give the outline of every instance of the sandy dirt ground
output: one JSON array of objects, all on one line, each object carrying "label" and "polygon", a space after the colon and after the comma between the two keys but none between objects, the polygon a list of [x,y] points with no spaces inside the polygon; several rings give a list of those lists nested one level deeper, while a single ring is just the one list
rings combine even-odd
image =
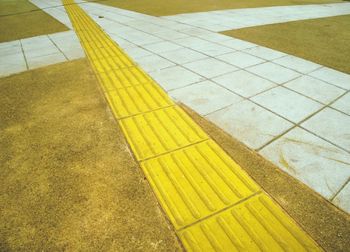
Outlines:
[{"label": "sandy dirt ground", "polygon": [[146,179],[131,154],[122,133],[109,110],[96,79],[85,60],[81,60],[52,66],[0,79],[0,129],[1,133],[0,138],[0,251],[179,251],[181,248]]}]

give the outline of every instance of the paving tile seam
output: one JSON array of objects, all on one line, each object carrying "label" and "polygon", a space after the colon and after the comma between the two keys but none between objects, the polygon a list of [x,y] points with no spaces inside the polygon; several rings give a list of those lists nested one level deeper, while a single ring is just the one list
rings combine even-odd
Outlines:
[{"label": "paving tile seam", "polygon": [[338,190],[329,200],[332,201],[336,198],[341,191],[350,183],[350,176],[347,180]]},{"label": "paving tile seam", "polygon": [[[175,204],[173,210],[177,211],[176,215],[179,222],[174,222],[172,215],[168,216],[177,229],[184,224],[191,224],[196,216],[207,216],[211,209],[215,209],[214,205],[209,204],[206,208],[201,206],[209,202],[206,197],[210,197],[218,208],[223,209],[222,204],[227,204],[235,199],[227,198],[228,194],[233,195],[237,189],[239,194],[245,199],[251,195],[250,190],[245,187],[234,185],[230,188],[227,176],[238,176],[235,180],[254,185],[257,190],[262,190],[220,147],[216,145],[190,117],[177,105],[165,108],[158,103],[159,110],[144,112],[138,115],[133,115],[128,118],[118,120],[134,153],[139,161],[145,156],[151,159],[140,162],[144,171],[149,172],[153,180],[163,175],[161,183],[157,186],[152,185],[153,181],[149,180],[161,203],[164,208],[164,200],[171,200],[171,197],[159,197],[160,190],[176,193],[172,197],[179,197],[180,201],[175,203],[181,208],[176,210]],[[298,240],[291,240],[289,246],[304,246],[296,237],[300,236],[311,244],[313,249],[317,250],[321,248],[275,203],[270,203],[269,207],[274,207],[280,216],[278,221],[293,222],[292,229],[285,227],[280,228],[285,236],[293,229],[297,232],[291,236]],[[205,248],[206,244],[214,239],[223,238],[214,228],[215,224],[208,220],[199,223],[205,228],[203,232],[208,238],[202,238],[200,233],[194,230],[196,234],[191,236],[202,240],[197,246]],[[83,20],[74,18],[75,15],[85,16],[86,21],[90,19],[90,24],[94,21],[79,7],[71,0],[63,0],[71,5],[65,7],[75,29],[78,25],[74,24]],[[96,33],[100,33],[102,38],[111,41],[101,28],[88,24],[83,30],[77,30],[78,37],[87,30],[94,28]],[[187,168],[199,174],[194,180],[205,180],[206,185],[197,186],[194,182],[192,185],[189,181],[194,181],[187,172]],[[102,86],[106,85],[103,80],[100,73],[89,57],[90,63]],[[111,43],[121,54],[124,60],[130,58],[115,44]],[[277,246],[278,242],[272,244],[264,243],[272,237],[266,235],[266,240],[261,241],[264,246]],[[245,238],[250,240],[255,238],[251,233],[242,231]],[[88,56],[94,48],[88,48],[82,43],[85,52]],[[237,216],[239,221],[250,228],[241,215]],[[133,101],[129,95],[129,102],[144,102],[145,98]],[[176,155],[183,156],[183,152],[187,159],[176,160]],[[188,163],[185,170],[177,161]],[[197,195],[187,193],[194,190],[200,190]],[[227,164],[216,167],[218,160]],[[187,249],[191,250],[190,246],[195,244],[187,241]],[[219,250],[219,246],[215,246],[210,250]],[[186,243],[185,238],[180,234],[180,239]],[[106,98],[112,93],[105,91]],[[152,133],[154,138],[151,137],[145,133]],[[157,157],[153,154],[163,154],[164,155]],[[188,180],[182,179],[185,173]],[[193,144],[189,147],[183,146],[186,144]],[[144,165],[153,164],[151,168]],[[205,195],[204,187],[209,193]],[[155,171],[159,175],[152,176]],[[124,62],[115,62],[113,64],[119,64]],[[166,212],[169,214],[169,209],[165,208]],[[164,150],[170,152],[165,155]],[[225,244],[232,248],[232,244]],[[248,210],[244,209],[242,211],[247,213]],[[153,151],[149,153],[151,147]],[[173,162],[171,166],[169,162]]]},{"label": "paving tile seam", "polygon": [[231,208],[244,202],[252,198],[264,193],[263,191],[257,191],[255,192],[249,196],[240,200],[239,201],[225,207],[215,212],[191,223],[176,230],[177,233],[181,232],[192,226],[205,221],[206,220],[221,214],[221,213],[226,211]]},{"label": "paving tile seam", "polygon": [[325,138],[306,128],[301,125],[303,123],[323,110],[327,108],[338,111],[339,112],[343,114],[348,116],[347,114],[332,107],[330,106],[334,103],[350,92],[350,91],[347,91],[340,96],[335,99],[327,104],[326,105],[322,104],[323,106],[314,112],[309,115],[298,123],[295,123],[271,110],[251,100],[250,101],[257,105],[258,105],[269,111],[293,124],[293,126],[289,129],[282,133],[276,136],[268,142],[262,146],[256,149],[258,152],[280,138],[284,135],[288,133],[290,131],[298,127],[321,139],[326,142],[350,154],[350,151],[339,145]]},{"label": "paving tile seam", "polygon": [[24,52],[23,45],[22,46],[22,42],[23,41],[19,40],[21,48],[21,51],[25,61],[27,71],[29,68],[29,67],[26,56]]},{"label": "paving tile seam", "polygon": [[69,60],[67,56],[65,54],[57,45],[49,36],[47,36],[48,38],[51,42],[58,50],[64,57],[66,60]]},{"label": "paving tile seam", "polygon": [[[259,151],[266,147],[286,134],[297,127],[299,127],[315,136],[344,151],[350,154],[350,151],[340,146],[321,136],[320,136],[313,132],[305,128],[300,125],[312,117],[326,108],[331,108],[329,109],[335,110],[347,116],[349,116],[348,114],[338,109],[331,107],[331,105],[344,96],[350,93],[350,90],[346,91],[344,89],[344,93],[339,96],[331,101],[327,103],[323,103],[319,101],[313,99],[309,97],[294,90],[284,86],[287,82],[283,84],[277,84],[273,87],[271,87],[256,94],[250,97],[245,97],[239,94],[216,82],[215,80],[206,79],[213,82],[217,85],[243,98],[242,102],[247,100],[262,108],[287,121],[293,125],[293,126],[280,134],[279,134],[269,141],[263,145],[253,150]],[[316,102],[321,104],[322,106],[321,108],[312,113],[302,120],[296,123],[287,118],[264,106],[258,103],[251,99],[252,98],[258,95],[278,87],[282,87],[287,89],[293,92],[303,96]],[[204,115],[205,117],[219,111],[224,110],[234,104],[231,104],[218,109]],[[203,81],[198,81],[200,82],[193,83],[186,86],[185,87],[193,85]],[[300,78],[300,76],[293,79],[292,80]],[[184,88],[182,87],[176,89]],[[332,85],[329,83],[326,84]],[[255,75],[259,77],[261,76]]]}]

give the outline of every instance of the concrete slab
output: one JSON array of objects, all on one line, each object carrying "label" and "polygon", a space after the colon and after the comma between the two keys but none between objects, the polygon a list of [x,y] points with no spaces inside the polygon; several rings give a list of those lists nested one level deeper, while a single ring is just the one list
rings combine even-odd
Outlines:
[{"label": "concrete slab", "polygon": [[273,62],[278,64],[296,71],[301,73],[306,74],[311,72],[321,67],[321,65],[315,63],[296,57],[292,55],[289,55],[273,60]]},{"label": "concrete slab", "polygon": [[197,48],[204,47],[207,45],[212,45],[209,42],[199,38],[192,36],[191,37],[183,38],[174,40],[173,42],[188,48],[194,49]]},{"label": "concrete slab", "polygon": [[266,60],[271,60],[276,59],[287,55],[285,53],[270,49],[265,47],[259,46],[256,47],[254,47],[246,49],[243,51],[245,52],[252,55],[259,57]]},{"label": "concrete slab", "polygon": [[284,132],[293,126],[293,124],[248,100],[246,100],[210,114],[206,116],[206,117],[218,126],[252,149],[258,149],[271,140]]},{"label": "concrete slab", "polygon": [[343,186],[350,176],[350,154],[304,130],[299,128],[296,128],[261,150],[260,153],[266,158],[270,160],[284,171],[298,179],[326,198],[329,199]]},{"label": "concrete slab", "polygon": [[82,48],[80,47],[73,47],[75,48],[71,48],[63,50],[63,54],[67,57],[68,60],[73,60],[85,57],[85,54]]},{"label": "concrete slab", "polygon": [[301,75],[301,74],[289,69],[276,64],[270,62],[266,62],[258,65],[247,68],[245,69],[264,78],[274,82],[278,84],[282,84],[286,82],[296,78]]},{"label": "concrete slab", "polygon": [[264,79],[260,77],[243,70],[240,70],[235,72],[223,75],[219,77],[212,79],[213,81],[230,90],[244,97],[251,97],[270,88],[277,86],[270,81]]},{"label": "concrete slab", "polygon": [[344,90],[332,85],[309,76],[305,75],[291,81],[283,85],[289,88],[308,97],[325,104],[327,104],[333,101],[338,97],[346,92]]},{"label": "concrete slab", "polygon": [[278,87],[269,90],[256,96],[252,98],[253,101],[287,119],[295,123],[297,123],[306,118],[321,108],[322,106],[321,104],[287,89],[282,87]]},{"label": "concrete slab", "polygon": [[240,68],[244,68],[259,64],[264,62],[266,61],[262,59],[243,52],[232,52],[234,53],[230,53],[223,55],[217,57],[217,58],[224,61],[228,63],[236,66]]},{"label": "concrete slab", "polygon": [[336,197],[332,200],[333,204],[337,205],[339,207],[347,212],[350,212],[350,200],[349,202],[350,194],[350,182],[348,182],[344,188],[340,191]]},{"label": "concrete slab", "polygon": [[137,46],[132,46],[134,47],[128,47],[124,48],[124,51],[130,56],[134,59],[140,58],[152,55],[154,55],[155,54],[142,48]]},{"label": "concrete slab", "polygon": [[29,50],[24,50],[24,53],[28,61],[30,61],[34,58],[45,56],[45,55],[56,54],[60,53],[60,52],[57,47],[52,44],[53,45],[47,46],[43,46],[43,47],[39,49]]},{"label": "concrete slab", "polygon": [[15,40],[15,41],[0,43],[0,57],[2,57],[8,55],[12,55],[16,54],[21,53],[22,50],[21,45],[19,40]]},{"label": "concrete slab", "polygon": [[332,104],[331,107],[332,107],[341,111],[349,115],[350,117],[350,93],[348,93],[342,97]]},{"label": "concrete slab", "polygon": [[146,57],[137,58],[136,60],[139,65],[142,66],[145,71],[150,72],[154,71],[158,71],[164,68],[171,67],[169,66],[174,66],[175,64],[163,58],[156,55],[155,55],[144,56]]},{"label": "concrete slab", "polygon": [[150,73],[151,77],[155,79],[164,89],[168,91],[189,85],[190,84],[198,82],[205,80],[205,78],[198,75],[182,67],[178,66],[173,66],[175,67],[170,67],[156,72],[152,72]]},{"label": "concrete slab", "polygon": [[218,60],[211,58],[207,59],[205,59],[185,64],[183,66],[207,78],[212,78],[216,76],[217,76],[237,70],[237,68],[233,66]]},{"label": "concrete slab", "polygon": [[323,67],[309,74],[309,75],[314,77],[332,84],[350,91],[350,75],[345,73],[340,72],[327,67]]},{"label": "concrete slab", "polygon": [[250,48],[256,47],[259,45],[238,39],[235,39],[231,38],[231,39],[223,41],[217,42],[220,44],[236,50],[242,50]]},{"label": "concrete slab", "polygon": [[206,55],[214,57],[220,55],[228,53],[235,51],[227,47],[216,44],[217,43],[208,42],[208,43],[200,45],[201,46],[192,46],[191,48]]},{"label": "concrete slab", "polygon": [[4,55],[0,57],[0,75],[1,77],[11,75],[11,74],[21,72],[27,70],[26,62],[24,56],[22,52],[21,52],[13,54],[5,55]]},{"label": "concrete slab", "polygon": [[237,103],[242,100],[242,98],[226,89],[221,87],[210,81],[204,81],[192,85],[169,92],[172,97],[190,107],[194,110],[201,115],[205,115],[233,104]]},{"label": "concrete slab", "polygon": [[170,40],[170,41],[183,38],[189,37],[190,35],[183,33],[168,29],[169,30],[164,30],[155,34],[155,36],[159,37],[165,40]]},{"label": "concrete slab", "polygon": [[177,50],[183,48],[183,47],[173,43],[167,41],[163,41],[165,42],[161,42],[152,44],[150,44],[142,46],[144,48],[157,54],[164,52],[172,51]]},{"label": "concrete slab", "polygon": [[350,116],[347,115],[330,108],[326,108],[303,123],[301,126],[305,128],[319,136],[349,151],[350,151],[350,137],[349,139],[350,131]]},{"label": "concrete slab", "polygon": [[58,63],[63,62],[67,60],[62,53],[56,53],[54,54],[46,55],[37,57],[29,58],[27,60],[28,65],[29,69],[32,69],[40,67]]},{"label": "concrete slab", "polygon": [[183,48],[181,49],[169,52],[160,53],[161,56],[175,63],[179,64],[183,64],[207,58],[208,56],[201,53],[195,51],[191,49],[185,48]]}]

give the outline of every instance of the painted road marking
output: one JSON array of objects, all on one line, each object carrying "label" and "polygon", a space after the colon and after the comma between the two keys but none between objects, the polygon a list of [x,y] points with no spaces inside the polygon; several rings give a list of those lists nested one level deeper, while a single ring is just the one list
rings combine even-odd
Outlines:
[{"label": "painted road marking", "polygon": [[180,107],[173,103],[164,91],[138,66],[103,31],[73,0],[63,0],[72,23],[115,116],[146,176],[185,247],[189,251],[318,251],[322,249],[247,175],[245,171],[226,154]]}]

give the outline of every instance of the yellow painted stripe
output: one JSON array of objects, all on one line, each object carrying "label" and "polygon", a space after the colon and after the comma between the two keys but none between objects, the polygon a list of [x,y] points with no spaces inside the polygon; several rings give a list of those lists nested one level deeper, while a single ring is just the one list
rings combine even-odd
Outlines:
[{"label": "yellow painted stripe", "polygon": [[165,92],[136,64],[104,32],[73,0],[64,0],[65,7],[92,67],[104,91],[111,108],[158,199],[169,218],[186,249],[190,251],[310,251],[322,250],[277,204],[273,202],[251,178],[212,140],[204,132],[182,109],[172,102]]}]

